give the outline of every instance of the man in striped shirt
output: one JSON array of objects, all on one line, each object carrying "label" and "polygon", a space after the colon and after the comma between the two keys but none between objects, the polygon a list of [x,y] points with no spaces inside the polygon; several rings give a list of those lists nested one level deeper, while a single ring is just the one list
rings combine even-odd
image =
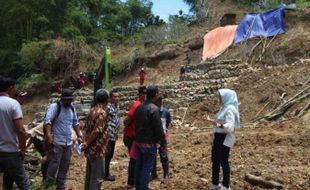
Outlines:
[{"label": "man in striped shirt", "polygon": [[115,181],[115,176],[111,175],[110,174],[110,161],[112,160],[114,153],[116,141],[118,139],[118,135],[120,123],[120,119],[119,106],[118,104],[120,100],[120,96],[118,92],[114,90],[110,90],[110,101],[107,106],[106,112],[107,112],[108,131],[109,133],[108,152],[106,155],[105,160],[105,180],[110,181]]}]

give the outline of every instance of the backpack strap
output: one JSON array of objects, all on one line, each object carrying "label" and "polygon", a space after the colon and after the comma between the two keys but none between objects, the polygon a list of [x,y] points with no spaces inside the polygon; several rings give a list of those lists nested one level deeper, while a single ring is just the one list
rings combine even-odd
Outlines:
[{"label": "backpack strap", "polygon": [[[60,101],[55,102],[57,103],[57,107],[56,114],[52,120],[51,122],[51,126],[53,126],[54,123],[60,114],[61,110],[61,105]],[[71,104],[70,107],[74,116],[75,112],[75,111],[73,106]]]},{"label": "backpack strap", "polygon": [[61,106],[60,101],[57,101],[56,103],[57,105],[56,110],[56,114],[51,121],[51,127],[52,127],[59,115],[61,111]]}]

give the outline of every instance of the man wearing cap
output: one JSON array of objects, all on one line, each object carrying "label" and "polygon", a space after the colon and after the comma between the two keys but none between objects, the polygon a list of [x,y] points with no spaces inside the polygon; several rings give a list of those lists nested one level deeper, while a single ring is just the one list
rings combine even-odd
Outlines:
[{"label": "man wearing cap", "polygon": [[25,92],[17,91],[15,94],[14,100],[15,99],[21,104],[19,105],[23,105],[25,102],[24,98],[27,94],[27,92]]},{"label": "man wearing cap", "polygon": [[[124,130],[124,135],[123,139],[125,146],[128,148],[128,152],[130,152],[132,146],[133,140],[135,136],[135,129],[134,120],[135,112],[137,108],[141,103],[145,101],[146,97],[146,87],[144,86],[140,86],[138,89],[139,98],[135,101],[129,110],[127,116],[124,120],[124,122],[123,122],[125,127]],[[127,183],[129,186],[133,186],[134,184],[134,177],[135,163],[135,159],[131,158],[130,158],[129,162],[128,171],[128,179]]]},{"label": "man wearing cap", "polygon": [[[61,96],[61,101],[51,104],[48,109],[46,115],[44,119],[44,128],[46,132],[46,136],[47,146],[49,147],[47,155],[48,155],[48,164],[46,180],[48,184],[56,184],[56,189],[65,189],[65,185],[67,174],[69,167],[72,153],[71,149],[72,143],[72,126],[80,142],[81,136],[78,120],[74,106],[71,104],[73,100],[73,91],[69,89],[64,89]],[[55,178],[57,172],[56,180]]]},{"label": "man wearing cap", "polygon": [[158,107],[154,104],[157,100],[159,96],[159,91],[157,86],[148,86],[147,91],[147,100],[138,106],[134,117],[135,129],[136,134],[135,139],[137,143],[137,158],[135,170],[135,186],[137,190],[147,190],[150,178],[150,174],[152,170],[156,157],[157,149],[157,145],[160,144],[165,148],[166,146],[160,113]]},{"label": "man wearing cap", "polygon": [[80,72],[79,77],[79,79],[80,89],[84,89],[84,88],[86,84],[86,78],[83,72]]},{"label": "man wearing cap", "polygon": [[26,190],[30,190],[31,186],[30,182],[26,174],[23,164],[23,160],[25,155],[26,149],[26,134],[25,129],[23,125],[23,116],[20,104],[15,100],[10,97],[14,97],[16,90],[15,84],[16,84],[15,80],[6,77],[0,76],[0,131],[1,129],[0,138],[0,172],[6,173],[14,181],[15,181],[19,189]]},{"label": "man wearing cap", "polygon": [[140,81],[140,85],[143,85],[144,83],[144,81],[146,73],[145,74],[144,68],[141,68],[141,69],[139,73]]},{"label": "man wearing cap", "polygon": [[86,173],[86,177],[84,186],[84,190],[101,190],[101,185],[104,179],[105,175],[105,158],[107,151],[107,147],[109,140],[108,128],[107,123],[107,117],[106,108],[108,101],[109,95],[107,91],[103,89],[99,89],[95,94],[96,100],[96,104],[91,110],[87,117],[85,125],[85,136],[84,140],[86,141],[81,144],[81,149],[85,152],[85,156],[87,159]]}]

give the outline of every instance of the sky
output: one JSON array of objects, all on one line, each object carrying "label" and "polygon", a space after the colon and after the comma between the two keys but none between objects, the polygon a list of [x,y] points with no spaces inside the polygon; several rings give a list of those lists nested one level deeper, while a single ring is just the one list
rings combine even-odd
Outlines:
[{"label": "sky", "polygon": [[174,15],[179,14],[179,10],[182,10],[184,15],[189,13],[189,6],[185,4],[183,0],[152,0],[153,4],[153,6],[152,11],[155,16],[160,16],[163,20],[168,21],[169,15]]}]

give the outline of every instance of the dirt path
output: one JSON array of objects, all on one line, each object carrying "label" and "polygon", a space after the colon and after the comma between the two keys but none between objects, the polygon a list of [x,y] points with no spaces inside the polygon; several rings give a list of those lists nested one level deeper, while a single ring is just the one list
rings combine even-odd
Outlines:
[{"label": "dirt path", "polygon": [[[310,158],[309,141],[310,129],[302,126],[286,124],[288,125],[278,125],[271,128],[267,126],[258,128],[243,128],[237,132],[237,142],[235,146],[232,150],[230,159],[231,165],[231,189],[264,189],[259,187],[255,187],[244,181],[245,174],[248,173],[261,176],[265,178],[274,180],[284,185],[285,189],[310,189]],[[159,163],[157,168],[160,178],[150,183],[151,190],[167,189],[171,190],[194,189],[207,189],[211,182],[211,153],[211,134],[208,130],[200,133],[193,133],[189,131],[186,133],[179,133],[178,128],[171,131],[169,138],[169,146],[170,169],[172,178],[168,181],[163,181],[162,176],[162,170]],[[116,182],[105,182],[102,189],[121,190],[128,189],[126,185],[128,159],[126,149],[120,139],[117,143],[115,155],[111,167],[112,174],[116,175]],[[82,189],[84,180],[85,170],[85,158],[74,156],[71,167],[69,181],[68,185],[69,189]]]}]

